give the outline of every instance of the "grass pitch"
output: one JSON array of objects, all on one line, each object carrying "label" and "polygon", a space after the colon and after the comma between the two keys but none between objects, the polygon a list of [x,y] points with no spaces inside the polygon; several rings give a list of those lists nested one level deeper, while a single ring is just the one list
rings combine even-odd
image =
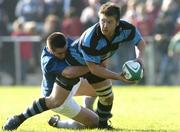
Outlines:
[{"label": "grass pitch", "polygon": [[[125,86],[121,87],[115,87],[114,85],[113,89],[115,96],[114,105],[112,110],[113,116],[111,120],[112,124],[115,129],[114,131],[135,132],[160,132],[158,131],[167,132],[171,132],[173,131],[180,132],[180,87],[150,87],[144,86],[146,87],[133,86],[129,87]],[[33,100],[39,97],[40,93],[40,88],[34,86],[24,87],[17,86],[13,87],[1,86],[0,89],[0,126],[2,126],[8,117],[13,115],[18,114],[26,109],[31,104]],[[47,121],[55,113],[48,111],[44,113],[33,117],[24,122],[16,131],[19,132],[58,132],[81,131],[79,130],[57,129],[48,126]],[[104,131],[106,130],[91,129],[80,130],[86,132],[91,132]],[[81,103],[81,97],[75,97],[78,102]],[[65,119],[65,117],[62,118]]]}]

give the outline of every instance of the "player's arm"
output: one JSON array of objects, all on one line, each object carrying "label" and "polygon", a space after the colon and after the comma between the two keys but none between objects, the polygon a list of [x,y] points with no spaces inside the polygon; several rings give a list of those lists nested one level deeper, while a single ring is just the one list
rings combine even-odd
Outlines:
[{"label": "player's arm", "polygon": [[143,57],[145,49],[145,44],[144,40],[140,40],[138,44],[137,44],[135,48],[136,58],[137,61],[140,62],[140,63],[143,67]]},{"label": "player's arm", "polygon": [[70,66],[66,67],[62,72],[62,75],[68,78],[75,78],[85,74],[88,72],[89,72],[89,70],[87,66]]},{"label": "player's arm", "polygon": [[88,54],[82,50],[83,57],[85,58],[86,64],[89,69],[91,73],[102,78],[109,79],[118,80],[128,83],[133,83],[131,82],[130,82],[123,77],[125,76],[121,73],[117,73],[110,70],[105,67],[106,66],[105,61],[104,61],[100,63],[100,57],[98,56],[92,56]]},{"label": "player's arm", "polygon": [[97,76],[108,79],[118,80],[122,81],[126,83],[134,83],[131,81],[129,81],[125,79],[123,74],[121,73],[116,73],[106,68],[101,64],[97,64],[92,62],[86,62],[87,65],[91,73]]}]

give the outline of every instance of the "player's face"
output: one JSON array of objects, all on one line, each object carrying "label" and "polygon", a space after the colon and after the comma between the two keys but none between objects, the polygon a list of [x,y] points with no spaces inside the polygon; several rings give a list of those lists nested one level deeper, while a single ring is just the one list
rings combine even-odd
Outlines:
[{"label": "player's face", "polygon": [[67,47],[66,46],[63,48],[58,48],[53,51],[54,56],[55,56],[59,59],[64,59],[66,55]]},{"label": "player's face", "polygon": [[105,16],[104,14],[100,14],[99,17],[99,22],[102,34],[108,38],[112,38],[115,32],[115,30],[118,24],[117,20],[113,17],[111,16]]}]

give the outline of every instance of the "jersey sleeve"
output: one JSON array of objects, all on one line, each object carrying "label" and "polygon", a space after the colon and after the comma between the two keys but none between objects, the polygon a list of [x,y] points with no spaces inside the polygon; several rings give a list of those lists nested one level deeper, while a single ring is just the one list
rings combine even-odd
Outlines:
[{"label": "jersey sleeve", "polygon": [[93,28],[90,28],[83,33],[80,39],[81,46],[81,50],[80,50],[82,54],[85,61],[86,62],[100,63],[101,61],[101,57],[97,55],[94,55],[92,54],[98,51],[94,48],[96,47],[92,47],[92,41],[91,41],[95,31],[95,26],[91,27]]},{"label": "jersey sleeve", "polygon": [[66,60],[62,60],[52,59],[48,61],[44,66],[44,70],[47,72],[57,74],[61,73],[68,65],[65,61]]},{"label": "jersey sleeve", "polygon": [[136,45],[138,44],[141,39],[142,41],[142,37],[138,29],[136,28],[135,27],[135,31],[133,39],[132,39],[129,41],[128,42],[129,44]]},{"label": "jersey sleeve", "polygon": [[86,63],[87,62],[91,62],[99,64],[101,61],[101,57],[99,56],[95,56],[88,54],[85,50],[81,50],[81,52]]}]

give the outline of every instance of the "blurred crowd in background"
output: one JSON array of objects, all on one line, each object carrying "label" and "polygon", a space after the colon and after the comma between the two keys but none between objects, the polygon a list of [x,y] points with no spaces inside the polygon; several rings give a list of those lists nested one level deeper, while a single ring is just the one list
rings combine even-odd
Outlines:
[{"label": "blurred crowd in background", "polygon": [[[155,81],[153,85],[179,85],[180,71],[180,0],[0,0],[0,36],[39,36],[42,38],[40,42],[21,42],[20,46],[21,68],[21,74],[22,84],[26,84],[28,82],[27,77],[28,73],[40,73],[40,56],[42,48],[45,44],[44,43],[47,36],[53,32],[60,31],[66,35],[71,37],[76,38],[86,29],[97,22],[98,22],[98,17],[97,13],[100,5],[108,1],[116,2],[121,8],[121,18],[130,22],[138,28],[145,39],[148,45],[153,45],[153,51],[148,58],[154,57],[155,71]],[[0,41],[0,80],[2,80],[7,73],[13,80],[10,84],[15,84],[14,79],[15,75],[14,62],[14,46],[13,42],[4,42]],[[134,49],[132,49],[126,45],[112,58],[110,67],[111,68],[118,72],[122,68],[120,67],[125,61],[134,57]],[[144,84],[147,82],[143,81],[140,83]],[[113,82],[118,85],[120,82]]]}]

